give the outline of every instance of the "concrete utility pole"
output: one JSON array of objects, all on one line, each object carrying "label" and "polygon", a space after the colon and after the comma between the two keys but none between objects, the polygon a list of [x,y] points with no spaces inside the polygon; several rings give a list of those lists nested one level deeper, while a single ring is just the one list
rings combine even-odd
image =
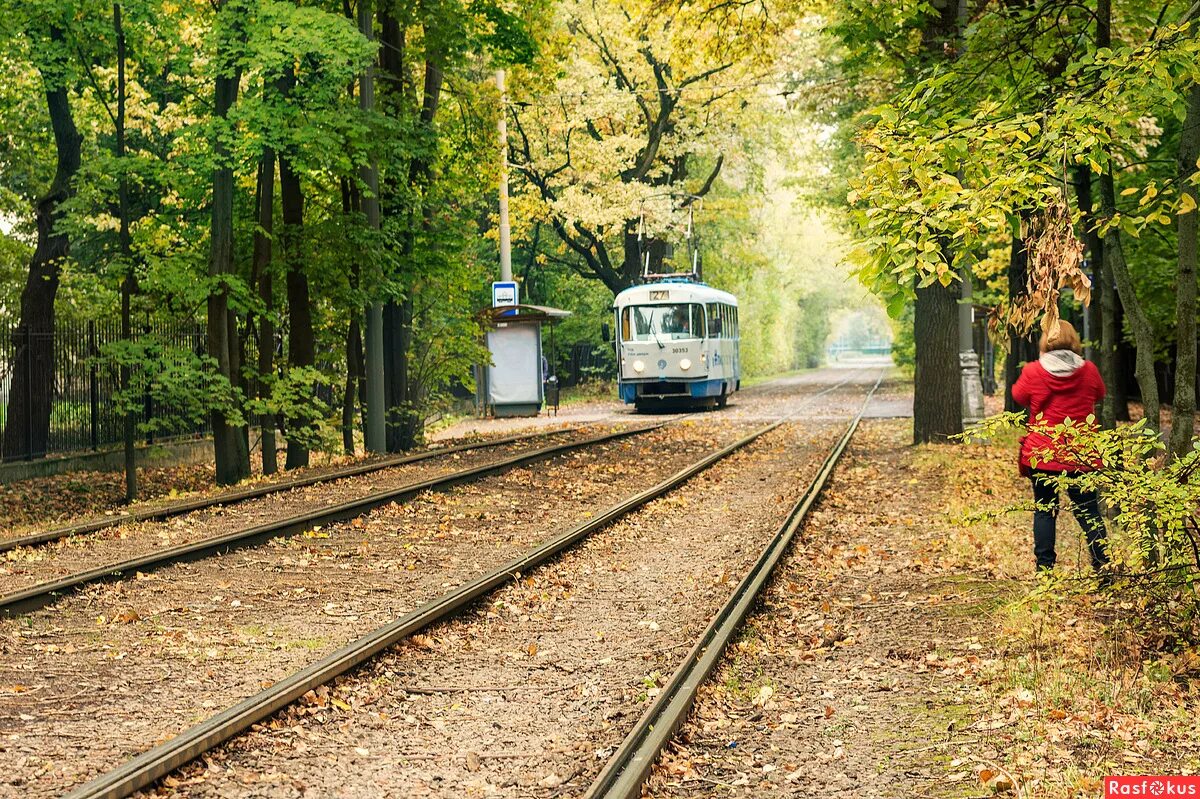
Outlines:
[{"label": "concrete utility pole", "polygon": [[499,238],[500,260],[500,280],[507,282],[513,280],[512,270],[509,213],[508,178],[508,152],[506,116],[507,110],[507,99],[504,69],[497,69],[496,74],[496,82],[500,97],[500,111],[498,121],[498,132],[500,148],[499,185]]},{"label": "concrete utility pole", "polygon": [[977,422],[984,418],[983,388],[980,373],[980,362],[978,354],[974,351],[973,328],[972,275],[969,267],[963,267],[961,275],[961,296],[959,304],[959,356],[961,372],[962,406],[962,421],[964,425]]},{"label": "concrete utility pole", "polygon": [[[365,307],[365,364],[367,391],[366,421],[364,435],[366,450],[371,453],[382,453],[386,451],[383,339],[383,307],[381,302],[373,300]],[[361,167],[360,176],[367,189],[362,198],[362,206],[370,228],[377,231],[380,227],[380,211],[378,197],[378,167],[375,161]],[[365,67],[360,84],[359,102],[361,110],[369,112],[374,109],[374,60]],[[359,0],[358,21],[360,31],[370,41],[374,41],[372,3],[368,0]]]}]

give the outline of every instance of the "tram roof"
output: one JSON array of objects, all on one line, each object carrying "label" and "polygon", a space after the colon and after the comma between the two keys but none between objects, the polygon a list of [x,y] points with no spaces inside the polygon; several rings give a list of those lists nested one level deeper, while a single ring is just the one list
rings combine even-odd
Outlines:
[{"label": "tram roof", "polygon": [[736,296],[697,281],[673,281],[669,280],[637,285],[621,291],[614,300],[615,305],[642,303],[722,302],[737,306]]}]

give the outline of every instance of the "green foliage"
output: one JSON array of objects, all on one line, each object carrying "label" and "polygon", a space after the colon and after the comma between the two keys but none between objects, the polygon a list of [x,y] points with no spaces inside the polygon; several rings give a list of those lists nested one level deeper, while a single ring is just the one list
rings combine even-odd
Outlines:
[{"label": "green foliage", "polygon": [[330,384],[330,377],[316,367],[292,367],[285,369],[271,381],[269,397],[264,401],[255,401],[249,405],[255,412],[275,414],[279,418],[287,420],[286,437],[309,448],[334,450],[340,432],[336,429],[341,420],[333,420],[331,409],[321,398],[321,393],[332,393],[336,386]]},{"label": "green foliage", "polygon": [[[915,285],[954,281],[959,267],[986,263],[992,248],[1014,230],[1016,222],[1073,199],[1074,171],[1081,166],[1094,175],[1114,173],[1120,195],[1115,214],[1084,218],[1072,207],[1078,229],[1118,230],[1135,242],[1130,248],[1140,297],[1152,307],[1150,314],[1166,330],[1174,309],[1167,282],[1174,251],[1174,217],[1192,210],[1173,182],[1175,138],[1184,110],[1186,88],[1200,76],[1196,66],[1200,46],[1184,22],[1159,24],[1134,12],[1119,22],[1128,39],[1107,49],[1087,48],[1093,16],[1073,8],[1058,16],[1051,1],[1017,9],[1000,6],[987,9],[964,31],[961,56],[937,59],[916,70],[913,82],[895,98],[864,113],[857,143],[863,160],[849,196],[858,241],[852,255],[862,281],[898,315]],[[869,56],[854,40],[848,45],[858,66]],[[915,32],[923,23],[899,13],[903,27]],[[861,37],[861,25],[846,24]],[[910,46],[915,38],[897,32]]]},{"label": "green foliage", "polygon": [[243,397],[216,374],[211,359],[186,349],[169,345],[151,333],[134,341],[116,341],[101,346],[94,362],[100,370],[114,374],[122,365],[131,368],[131,380],[128,390],[116,392],[113,396],[114,408],[118,414],[129,413],[140,414],[148,397],[157,408],[170,409],[138,424],[141,432],[162,435],[189,433],[206,420],[213,410],[223,413],[235,424],[242,423]]}]

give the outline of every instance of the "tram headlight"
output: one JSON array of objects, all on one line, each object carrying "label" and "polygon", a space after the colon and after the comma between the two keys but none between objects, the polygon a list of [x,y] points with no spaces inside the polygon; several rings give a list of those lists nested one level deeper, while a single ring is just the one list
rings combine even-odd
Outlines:
[{"label": "tram headlight", "polygon": [[635,360],[632,365],[635,372],[640,373],[644,371],[645,367],[645,363],[641,360]]},{"label": "tram headlight", "polygon": [[680,359],[679,365],[680,369],[685,371],[690,369],[692,365],[691,360],[687,358]]}]

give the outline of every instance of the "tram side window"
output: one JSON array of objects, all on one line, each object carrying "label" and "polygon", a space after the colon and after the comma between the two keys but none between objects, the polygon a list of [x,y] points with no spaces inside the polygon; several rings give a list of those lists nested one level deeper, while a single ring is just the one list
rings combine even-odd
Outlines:
[{"label": "tram side window", "polygon": [[630,319],[631,310],[628,306],[622,310],[621,319],[621,341],[628,341],[632,340],[632,335]]},{"label": "tram side window", "polygon": [[732,306],[731,308],[733,320],[733,330],[732,332],[733,338],[740,338],[740,325],[737,306]]},{"label": "tram side window", "polygon": [[690,305],[691,327],[692,335],[697,338],[703,338],[705,334],[705,326],[704,309],[703,305],[697,304]]},{"label": "tram side window", "polygon": [[721,330],[719,305],[714,303],[707,306],[708,314],[708,325],[707,329],[708,337],[713,338],[718,338],[722,335]]}]

